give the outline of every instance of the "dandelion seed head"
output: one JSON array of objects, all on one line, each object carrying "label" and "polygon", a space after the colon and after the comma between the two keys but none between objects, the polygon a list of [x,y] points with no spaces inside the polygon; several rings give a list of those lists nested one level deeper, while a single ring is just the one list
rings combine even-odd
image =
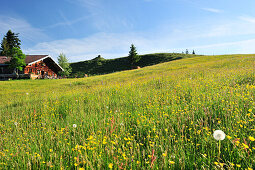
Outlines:
[{"label": "dandelion seed head", "polygon": [[213,137],[217,140],[224,140],[225,138],[225,133],[221,130],[215,130],[213,134]]},{"label": "dandelion seed head", "polygon": [[75,124],[73,124],[73,128],[76,128],[78,126]]}]

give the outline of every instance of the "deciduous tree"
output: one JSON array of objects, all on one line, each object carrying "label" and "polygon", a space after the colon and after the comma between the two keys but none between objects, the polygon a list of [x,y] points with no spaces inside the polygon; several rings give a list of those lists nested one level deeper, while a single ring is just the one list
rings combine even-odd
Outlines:
[{"label": "deciduous tree", "polygon": [[11,59],[9,63],[10,65],[9,67],[15,70],[13,71],[17,74],[18,74],[18,70],[22,71],[23,69],[26,65],[25,60],[26,56],[27,55],[23,54],[22,50],[16,47],[13,47],[10,51],[9,49],[11,56],[10,55]]},{"label": "deciduous tree", "polygon": [[61,53],[58,57],[57,60],[58,58],[58,62],[60,66],[64,69],[64,71],[57,73],[61,76],[69,76],[71,74],[72,70],[72,69],[69,62],[68,61],[67,56],[66,58],[65,54]]}]

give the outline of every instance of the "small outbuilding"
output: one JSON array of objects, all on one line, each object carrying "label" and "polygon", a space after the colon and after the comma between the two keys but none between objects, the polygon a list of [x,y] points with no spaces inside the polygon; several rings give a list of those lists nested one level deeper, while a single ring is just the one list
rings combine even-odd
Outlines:
[{"label": "small outbuilding", "polygon": [[11,79],[21,78],[40,79],[52,79],[57,78],[57,76],[58,72],[63,71],[62,67],[56,63],[50,55],[26,55],[25,61],[26,65],[23,69],[23,71],[19,71],[18,74],[13,70],[9,68],[9,64],[8,63],[11,59],[11,57],[1,56],[0,57],[0,79],[6,79],[13,78]]}]

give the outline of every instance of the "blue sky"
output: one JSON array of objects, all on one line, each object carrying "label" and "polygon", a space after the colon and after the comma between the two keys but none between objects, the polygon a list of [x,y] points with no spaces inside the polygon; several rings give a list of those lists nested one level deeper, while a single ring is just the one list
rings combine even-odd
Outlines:
[{"label": "blue sky", "polygon": [[6,32],[10,29],[19,35],[22,42],[22,49],[25,54],[50,54],[55,60],[60,53],[65,53],[71,62],[81,61],[94,58],[99,54],[105,58],[113,58],[127,56],[131,42],[136,46],[139,54],[162,52],[181,52],[186,50],[184,49],[194,50],[199,54],[224,54],[247,53],[255,53],[255,1],[249,0],[245,0],[241,1],[237,0],[40,0],[1,0],[0,13],[0,38],[2,39]]}]

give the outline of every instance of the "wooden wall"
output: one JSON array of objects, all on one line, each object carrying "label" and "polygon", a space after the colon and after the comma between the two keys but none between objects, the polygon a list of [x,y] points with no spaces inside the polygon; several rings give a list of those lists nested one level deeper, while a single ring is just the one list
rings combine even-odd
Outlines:
[{"label": "wooden wall", "polygon": [[39,75],[36,77],[40,78],[44,78],[45,76],[52,77],[56,78],[57,76],[55,72],[54,72],[47,66],[46,65],[43,61],[40,61],[31,65],[27,65],[24,69],[24,74],[30,74]]}]

